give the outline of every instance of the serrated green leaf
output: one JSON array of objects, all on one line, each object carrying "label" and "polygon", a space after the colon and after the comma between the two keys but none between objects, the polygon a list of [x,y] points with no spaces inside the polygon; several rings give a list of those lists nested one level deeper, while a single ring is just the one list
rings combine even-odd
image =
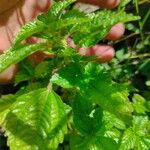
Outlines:
[{"label": "serrated green leaf", "polygon": [[83,137],[78,135],[74,135],[72,136],[71,137],[71,145],[70,143],[71,150],[117,150],[118,148],[118,146],[112,139],[100,136],[94,137],[91,136],[87,137]]},{"label": "serrated green leaf", "polygon": [[71,28],[73,28],[74,24],[76,26],[79,24],[87,23],[89,20],[87,17],[83,17],[79,18],[75,17],[70,17],[72,18],[67,18],[61,19],[56,22],[54,22],[54,25],[52,22],[52,26],[56,26],[55,27],[56,30],[65,28],[69,26]]},{"label": "serrated green leaf", "polygon": [[83,12],[82,12],[79,10],[75,8],[72,9],[68,11],[60,17],[63,19],[66,18],[85,18],[86,16],[87,15]]},{"label": "serrated green leaf", "polygon": [[133,105],[136,112],[136,113],[141,114],[145,114],[147,110],[146,105],[146,101],[143,97],[138,94],[135,94],[132,99],[133,101]]},{"label": "serrated green leaf", "polygon": [[56,3],[54,1],[54,3],[50,9],[48,13],[49,16],[54,15],[54,16],[58,16],[62,10],[63,10],[69,6],[71,4],[77,0],[62,0],[64,1],[60,1]]},{"label": "serrated green leaf", "polygon": [[11,51],[7,51],[7,52],[1,55],[0,56],[0,72],[4,71],[7,68],[11,65],[14,64],[16,64],[28,56],[39,50],[43,50],[45,48],[45,44],[44,43],[40,43],[38,44],[26,45],[21,48]]},{"label": "serrated green leaf", "polygon": [[74,30],[71,31],[74,33],[72,36],[74,40],[74,42],[78,45],[82,47],[89,47],[94,45],[104,38],[108,33],[112,26],[118,23],[123,22],[123,23],[131,21],[137,20],[140,18],[136,16],[134,16],[131,14],[127,14],[124,12],[118,12],[106,10],[103,10],[96,13],[92,13],[87,15],[88,19],[89,17],[89,22],[83,24],[79,24],[79,25],[74,27]]},{"label": "serrated green leaf", "polygon": [[51,79],[51,82],[56,84],[64,88],[72,88],[76,86],[77,84],[77,86],[80,85],[81,81],[82,83],[82,74],[81,67],[79,65],[72,63],[74,64],[71,64],[63,68],[59,71],[59,73],[54,74]]},{"label": "serrated green leaf", "polygon": [[1,96],[0,101],[0,127],[4,121],[6,116],[9,111],[9,110],[13,104],[14,102],[15,104],[16,98],[15,96],[10,94],[10,95]]},{"label": "serrated green leaf", "polygon": [[128,150],[133,149],[136,143],[136,136],[134,132],[133,132],[131,128],[127,130],[126,129],[126,133],[125,131],[122,141],[122,143],[120,149],[121,150]]},{"label": "serrated green leaf", "polygon": [[120,139],[121,135],[122,137],[122,131],[121,133],[118,129],[114,128],[109,129],[111,130],[106,130],[105,132],[105,136],[112,139],[117,143],[119,143]]},{"label": "serrated green leaf", "polygon": [[124,122],[116,117],[116,116],[106,111],[104,111],[104,115],[103,119],[105,126],[106,130],[112,129],[114,127],[120,130],[125,130],[126,128],[126,126]]},{"label": "serrated green leaf", "polygon": [[17,35],[14,42],[13,43],[13,47],[16,47],[19,43],[20,45],[21,41],[30,37],[34,34],[40,32],[44,29],[45,25],[41,22],[39,21],[35,21],[33,22],[27,23],[27,24],[23,26]]},{"label": "serrated green leaf", "polygon": [[51,79],[51,82],[54,84],[56,84],[64,88],[73,88],[73,87],[69,82],[69,81],[64,78],[63,78],[57,74],[54,74]]},{"label": "serrated green leaf", "polygon": [[[127,90],[120,85],[114,84],[116,83],[111,83],[105,82],[105,77],[102,74],[101,77],[103,76],[104,78],[98,78],[93,81],[89,83],[89,86],[84,95],[89,99],[90,99],[94,102],[100,105],[103,109],[108,111],[116,115],[121,119],[129,123],[131,120],[129,119],[132,119],[131,116],[132,111],[133,113],[133,109],[131,103],[130,103],[128,98],[128,94]],[[89,94],[86,94],[87,93]]]},{"label": "serrated green leaf", "polygon": [[101,129],[102,123],[103,111],[102,109],[98,107],[99,108],[94,108],[94,105],[89,101],[88,101],[82,97],[78,95],[75,99],[73,103],[73,118],[75,126],[75,127],[82,135],[89,136],[96,135],[97,132]]},{"label": "serrated green leaf", "polygon": [[6,119],[5,120],[5,125],[4,127],[6,131],[6,135],[8,136],[8,143],[10,147],[11,150],[16,150],[20,149],[25,150],[38,150],[36,149],[45,150],[54,150],[57,148],[58,144],[62,142],[64,137],[64,135],[67,131],[67,127],[66,123],[67,123],[66,113],[65,106],[58,95],[54,92],[46,89],[41,89],[22,95],[18,97],[16,102],[13,106],[11,110],[7,115]]},{"label": "serrated green leaf", "polygon": [[138,150],[149,150],[150,146],[150,129],[149,131],[150,122],[148,118],[149,117],[139,116],[135,116],[133,120],[133,126],[129,128],[126,130],[125,130],[121,143],[120,150],[129,150],[133,149]]},{"label": "serrated green leaf", "polygon": [[[105,110],[110,112],[116,115],[121,119],[128,121],[131,119],[131,114],[133,111],[132,105],[131,104],[128,98],[128,91],[126,87],[120,84],[118,84],[112,81],[108,73],[101,69],[101,67],[97,67],[100,65],[92,63],[88,63],[87,66],[90,65],[89,69],[88,70],[88,77],[90,74],[90,78],[91,78],[88,82],[88,86],[87,84],[86,89],[83,89],[83,95],[88,99],[99,105]],[[93,70],[94,68],[95,70],[95,71]],[[94,71],[94,75],[93,73]]]}]

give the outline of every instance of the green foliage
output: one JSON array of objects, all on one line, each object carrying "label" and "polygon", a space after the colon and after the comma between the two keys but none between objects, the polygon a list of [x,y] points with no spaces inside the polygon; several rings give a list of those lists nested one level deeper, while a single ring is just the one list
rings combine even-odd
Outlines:
[{"label": "green foliage", "polygon": [[[22,146],[22,149],[26,150],[27,149],[56,149],[59,143],[63,141],[64,134],[67,133],[67,118],[66,107],[63,103],[60,98],[55,92],[51,91],[50,91],[45,88],[46,89],[39,89],[17,97],[16,101],[11,107],[11,109],[7,108],[10,102],[4,102],[8,104],[2,109],[9,109],[9,111],[6,116],[4,124],[4,127],[6,131],[6,135],[8,136],[8,143],[11,149],[13,150],[20,149]],[[9,97],[11,101],[13,100]]]},{"label": "green foliage", "polygon": [[58,17],[59,14],[66,8],[71,4],[77,0],[64,0],[66,1],[62,1],[55,3],[54,1],[54,5],[51,7],[49,13],[48,11],[49,16],[54,16]]},{"label": "green foliage", "polygon": [[90,137],[86,138],[81,136],[73,136],[71,140],[71,149],[74,150],[80,150],[78,149],[87,150],[114,150],[118,149],[118,148],[115,142],[108,138],[99,136],[92,138],[94,137]]},{"label": "green foliage", "polygon": [[123,150],[137,149],[138,150],[147,150],[149,149],[150,141],[149,137],[150,135],[150,128],[149,130],[150,124],[150,120],[149,122],[148,117],[139,116],[135,116],[137,117],[134,117],[133,122],[133,127],[129,128],[125,131],[123,136],[121,145],[120,149]]},{"label": "green foliage", "polygon": [[10,66],[10,65],[15,64],[19,62],[28,56],[39,50],[44,49],[45,49],[45,44],[41,43],[39,44],[35,44],[31,45],[23,46],[20,48],[12,51],[10,50],[0,56],[0,72],[4,71],[4,70]]},{"label": "green foliage", "polygon": [[[38,21],[32,22],[31,22],[23,26],[20,31],[16,37],[16,38],[13,45],[14,47],[18,45],[19,44],[21,43],[19,42],[23,42],[21,41],[31,36],[36,33],[41,32],[44,28],[44,24],[41,22],[37,20]],[[13,47],[12,51],[14,49]]]},{"label": "green foliage", "polygon": [[84,99],[80,96],[77,96],[73,104],[73,114],[74,124],[77,130],[83,135],[87,136],[91,136],[95,134],[99,131],[101,126],[102,126],[102,119],[103,113],[102,109],[98,108],[94,108],[94,107],[91,102]]},{"label": "green foliage", "polygon": [[128,92],[126,88],[111,81],[108,74],[97,64],[93,63],[88,63],[84,68],[84,69],[79,66],[76,64],[71,64],[65,68],[61,69],[58,76],[58,74],[56,74],[51,78],[52,83],[55,83],[64,88],[71,88],[74,86],[77,88],[79,88],[82,94],[82,97],[89,100],[90,101],[99,105],[104,109],[109,111],[119,116],[127,121],[130,117],[133,110],[132,106],[128,99]]},{"label": "green foliage", "polygon": [[[90,47],[103,40],[113,25],[121,22],[125,23],[127,22],[139,20],[140,17],[128,14],[124,11],[126,6],[131,0],[122,1],[120,7],[115,10],[100,10],[87,14],[78,10],[74,5],[75,0],[64,0],[54,3],[47,13],[39,15],[35,21],[27,24],[21,29],[11,47],[7,52],[0,56],[0,72],[4,71],[8,67],[13,64],[20,63],[20,69],[15,78],[15,85],[20,86],[15,94],[4,95],[0,99],[0,126],[5,130],[5,134],[8,138],[7,143],[11,150],[50,150],[63,149],[80,150],[148,150],[150,146],[150,128],[149,111],[150,105],[149,100],[138,94],[138,90],[128,84],[120,83],[123,81],[132,77],[129,71],[129,66],[126,60],[129,56],[126,52],[126,47],[116,52],[116,57],[110,64],[100,64],[95,61],[95,57],[90,57],[80,56],[75,49],[70,47],[66,41],[68,37],[72,38],[78,47]],[[53,59],[47,59],[38,64],[34,65],[26,59],[30,55],[40,50],[49,55],[54,55]],[[149,79],[149,67],[148,69],[149,60],[140,63],[137,69]],[[25,44],[24,41],[31,37],[35,37],[40,39],[37,44]],[[130,28],[133,32],[137,29],[133,24],[132,29],[130,23]],[[148,42],[149,37],[143,39]],[[143,22],[146,22],[147,18],[146,16]],[[136,33],[140,34],[141,29]]]},{"label": "green foliage", "polygon": [[146,107],[146,100],[141,96],[137,94],[135,94],[132,100],[133,100],[133,105],[135,109],[136,113],[140,114],[144,114],[149,111],[148,110]]}]

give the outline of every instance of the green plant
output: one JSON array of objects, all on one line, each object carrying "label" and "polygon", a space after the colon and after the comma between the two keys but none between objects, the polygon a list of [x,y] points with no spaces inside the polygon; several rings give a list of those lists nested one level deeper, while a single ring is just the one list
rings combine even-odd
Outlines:
[{"label": "green plant", "polygon": [[[109,73],[104,66],[95,62],[95,57],[90,57],[80,56],[75,49],[69,47],[66,41],[67,37],[72,37],[77,46],[88,47],[94,45],[104,38],[111,27],[117,23],[137,20],[140,18],[124,12],[124,6],[130,1],[128,0],[123,2],[117,11],[100,10],[94,13],[86,14],[70,6],[76,0],[65,0],[53,4],[48,13],[38,16],[36,20],[24,26],[18,34],[11,48],[4,54],[0,56],[0,72],[4,71],[7,67],[20,61],[21,69],[16,76],[15,85],[25,82],[16,93],[2,96],[0,100],[0,126],[5,129],[5,134],[8,138],[8,144],[11,150],[47,150],[63,148],[67,150],[68,144],[70,149],[75,150],[118,150],[116,149],[125,150],[135,149],[142,150],[148,150],[150,146],[150,122],[147,114],[149,111],[149,103],[141,96],[134,93],[133,97],[129,99],[130,89],[127,85],[117,83],[113,81]],[[54,59],[48,59],[35,66],[27,61],[26,57],[39,50],[54,55]],[[42,38],[42,42],[35,44],[24,44],[23,41],[31,36]],[[65,145],[65,141],[70,143]],[[63,142],[63,146],[59,145]]]}]

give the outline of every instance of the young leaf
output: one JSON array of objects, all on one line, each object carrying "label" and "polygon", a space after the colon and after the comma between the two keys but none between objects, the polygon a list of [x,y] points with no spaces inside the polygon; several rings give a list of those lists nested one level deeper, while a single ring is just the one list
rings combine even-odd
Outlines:
[{"label": "young leaf", "polygon": [[141,114],[145,114],[147,110],[146,105],[146,100],[141,96],[137,94],[135,94],[132,99],[133,101],[133,106],[135,110],[136,113]]},{"label": "young leaf", "polygon": [[[30,37],[34,34],[39,32],[43,31],[45,26],[44,23],[41,22],[37,20],[38,21],[31,22],[23,26],[17,35],[13,44],[14,49],[19,43],[20,45],[21,41]],[[13,48],[12,49],[13,51]]]},{"label": "young leaf", "polygon": [[106,130],[110,130],[114,127],[120,130],[125,130],[126,128],[125,122],[124,122],[116,117],[116,116],[109,112],[105,111],[104,110],[103,122],[105,126]]},{"label": "young leaf", "polygon": [[56,3],[54,1],[54,3],[50,9],[48,13],[48,15],[53,16],[51,15],[55,16],[58,16],[62,10],[63,10],[69,6],[71,4],[77,0],[62,0],[64,1],[60,1]]},{"label": "young leaf", "polygon": [[10,147],[11,150],[16,150],[20,149],[25,150],[48,149],[56,149],[59,143],[63,142],[64,135],[67,131],[67,120],[66,116],[67,116],[65,108],[66,108],[66,105],[64,105],[60,98],[55,92],[47,90],[48,89],[40,89],[29,93],[22,95],[18,97],[16,102],[13,106],[11,110],[7,115],[6,119],[5,120],[5,125],[4,127],[6,131],[6,135],[8,136],[8,143]]},{"label": "young leaf", "polygon": [[150,146],[150,131],[149,126],[150,128],[150,122],[148,118],[149,117],[139,116],[135,116],[133,120],[133,127],[131,127],[126,130],[125,130],[121,143],[120,150],[129,150],[133,149],[140,150],[149,150]]},{"label": "young leaf", "polygon": [[73,37],[75,43],[81,47],[89,47],[94,45],[100,41],[101,40],[105,38],[105,37],[108,33],[112,26],[118,23],[123,22],[123,23],[131,21],[137,20],[140,18],[136,16],[131,15],[133,14],[128,14],[124,12],[118,12],[107,10],[103,10],[96,13],[92,13],[87,15],[88,19],[89,17],[89,22],[82,24],[76,25],[71,32],[74,34],[70,35]]},{"label": "young leaf", "polygon": [[38,43],[40,44],[26,45],[18,49],[12,51],[8,51],[5,53],[1,55],[0,56],[0,73],[10,66],[10,65],[15,64],[19,62],[28,56],[39,50],[43,50],[46,47],[44,43]]}]

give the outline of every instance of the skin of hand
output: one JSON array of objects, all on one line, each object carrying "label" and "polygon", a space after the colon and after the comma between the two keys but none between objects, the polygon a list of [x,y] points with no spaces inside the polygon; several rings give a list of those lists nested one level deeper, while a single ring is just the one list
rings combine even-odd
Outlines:
[{"label": "skin of hand", "polygon": [[[1,54],[7,49],[10,47],[12,42],[20,28],[26,23],[33,20],[38,14],[42,12],[46,12],[48,8],[51,3],[51,0],[4,0],[0,0],[0,48],[0,52]],[[100,62],[103,62],[110,61],[113,57],[115,53],[114,49],[111,46],[100,44],[90,48],[82,48],[78,49],[78,50],[81,55],[95,55],[99,58]],[[102,8],[106,8],[111,9],[115,7],[119,4],[119,0],[78,0],[78,2],[88,3],[100,6]],[[0,75],[0,82],[1,84],[8,83],[12,80],[16,73],[18,69],[17,65],[12,65],[6,70],[2,73]],[[119,23],[113,27],[112,28],[108,34],[106,38],[106,39],[111,40],[117,40],[123,36],[124,32],[125,29],[123,24]],[[33,55],[29,58],[33,59],[38,62],[39,60],[41,61],[45,56],[41,53],[37,53],[39,54]],[[74,47],[75,46],[72,40],[70,40],[68,44]],[[30,40],[26,42],[28,42],[33,43]]]}]

